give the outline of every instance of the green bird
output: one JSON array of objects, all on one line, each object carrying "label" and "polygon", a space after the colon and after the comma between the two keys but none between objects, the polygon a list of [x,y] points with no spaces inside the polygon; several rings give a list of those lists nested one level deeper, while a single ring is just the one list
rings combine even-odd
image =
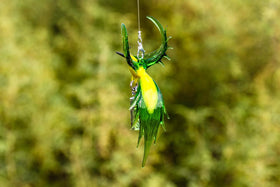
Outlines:
[{"label": "green bird", "polygon": [[156,143],[159,127],[160,125],[165,131],[164,120],[164,116],[167,115],[161,91],[155,81],[150,77],[146,71],[147,69],[155,64],[159,63],[163,65],[162,61],[161,61],[163,57],[170,59],[166,54],[167,49],[169,48],[167,44],[168,40],[172,37],[167,38],[166,31],[159,22],[155,18],[151,17],[146,17],[150,20],[155,24],[160,32],[161,36],[161,46],[156,50],[148,54],[144,54],[144,58],[139,58],[130,54],[129,47],[127,30],[124,24],[121,25],[121,28],[123,40],[123,46],[124,54],[118,52],[116,53],[120,55],[126,59],[130,71],[132,75],[131,86],[134,97],[131,98],[131,104],[130,108],[131,112],[131,125],[133,130],[139,130],[139,133],[137,147],[138,147],[141,139],[144,134],[144,154],[142,163],[142,167],[144,167],[149,153],[152,142]]}]

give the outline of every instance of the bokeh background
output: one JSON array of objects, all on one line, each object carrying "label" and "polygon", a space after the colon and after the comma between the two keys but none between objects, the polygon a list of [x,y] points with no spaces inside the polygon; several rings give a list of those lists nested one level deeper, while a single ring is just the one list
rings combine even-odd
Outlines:
[{"label": "bokeh background", "polygon": [[146,166],[141,168],[143,144],[136,150],[138,132],[130,130],[129,102],[130,92],[129,88],[130,74],[124,59],[116,55],[114,51],[122,51],[121,23],[125,23],[128,29],[131,51],[136,55],[137,45],[137,4],[135,0],[1,0],[0,5],[0,186],[77,186],[81,187],[96,186],[168,187],[181,186],[201,187],[208,186],[248,186],[261,187],[280,186],[280,21],[280,0],[257,1],[249,0],[141,0],[141,22],[144,48],[150,52],[160,46],[160,35],[155,26],[144,17],[155,16],[167,30],[167,34],[173,37],[168,44],[175,49],[167,51],[172,61],[165,61],[165,68],[157,64],[148,71],[155,80],[163,93],[170,120],[166,120],[166,132],[160,135],[157,145],[152,147]]}]

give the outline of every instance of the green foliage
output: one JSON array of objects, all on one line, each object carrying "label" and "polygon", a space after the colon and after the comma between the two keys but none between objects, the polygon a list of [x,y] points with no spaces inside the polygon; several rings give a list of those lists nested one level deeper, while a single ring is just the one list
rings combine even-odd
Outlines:
[{"label": "green foliage", "polygon": [[130,131],[129,114],[129,81],[130,75],[126,64],[114,52],[122,50],[121,30],[120,25],[124,22],[129,29],[131,50],[136,55],[137,27],[136,1],[96,0],[40,0],[11,1],[3,0],[0,7],[0,177],[0,186],[248,186],[280,186],[280,100],[280,70],[279,63],[280,4],[279,0],[255,1],[229,0],[219,1],[173,1],[161,0],[141,1],[141,24],[145,49],[155,49],[161,44],[157,29],[144,17],[153,16],[166,26],[167,34],[174,38],[169,41],[174,50],[167,52],[173,61],[165,63],[165,69],[158,64],[148,72],[159,85],[164,97],[167,111],[171,119],[166,121],[166,133],[161,133],[160,140],[151,152],[145,168],[141,168],[142,148],[136,149],[137,132]]}]

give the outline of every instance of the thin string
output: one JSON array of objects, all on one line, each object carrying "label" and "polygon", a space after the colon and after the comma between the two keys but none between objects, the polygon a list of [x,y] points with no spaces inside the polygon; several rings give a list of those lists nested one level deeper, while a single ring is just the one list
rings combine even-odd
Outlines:
[{"label": "thin string", "polygon": [[145,51],[143,47],[141,34],[140,25],[140,5],[139,1],[141,0],[137,0],[137,4],[138,18],[138,42],[137,40],[138,46],[137,57],[139,60],[144,58],[144,55]]},{"label": "thin string", "polygon": [[140,31],[140,5],[139,0],[137,0],[137,6],[138,20],[138,31]]}]

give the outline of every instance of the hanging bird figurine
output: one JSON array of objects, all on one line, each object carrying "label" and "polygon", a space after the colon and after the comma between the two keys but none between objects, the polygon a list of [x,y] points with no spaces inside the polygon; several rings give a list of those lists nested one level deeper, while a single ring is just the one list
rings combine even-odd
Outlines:
[{"label": "hanging bird figurine", "polygon": [[150,20],[155,24],[160,32],[161,36],[161,46],[156,50],[148,54],[144,54],[144,50],[142,51],[144,56],[140,57],[138,56],[140,55],[134,56],[130,54],[127,30],[124,24],[121,25],[121,28],[123,40],[123,46],[124,54],[118,52],[116,53],[125,58],[129,67],[129,69],[132,75],[132,79],[130,84],[132,91],[132,97],[130,98],[131,128],[134,130],[139,130],[139,133],[137,147],[138,147],[141,139],[144,134],[144,154],[142,163],[142,167],[144,167],[147,159],[152,142],[156,143],[159,127],[160,125],[165,131],[164,120],[164,116],[167,115],[161,91],[155,81],[150,77],[146,71],[147,69],[155,64],[159,63],[163,65],[162,61],[161,61],[163,57],[170,59],[166,54],[167,49],[169,48],[167,44],[168,40],[172,37],[167,38],[166,31],[159,22],[159,21],[152,17],[146,17]]}]

